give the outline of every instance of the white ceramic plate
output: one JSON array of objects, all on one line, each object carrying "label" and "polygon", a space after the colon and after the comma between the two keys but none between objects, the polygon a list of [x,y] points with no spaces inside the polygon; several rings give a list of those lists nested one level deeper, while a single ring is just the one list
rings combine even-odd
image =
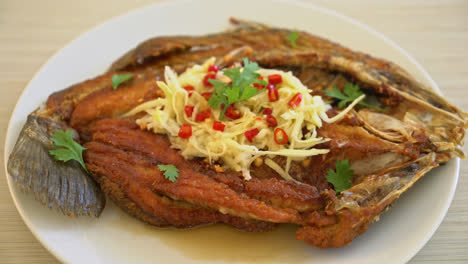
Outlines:
[{"label": "white ceramic plate", "polygon": [[[458,176],[459,160],[452,160],[446,165],[431,172],[400,198],[390,212],[383,215],[379,222],[371,226],[367,232],[353,241],[350,246],[338,249],[319,250],[295,240],[295,228],[289,225],[268,233],[247,233],[223,226],[204,227],[193,230],[156,229],[126,215],[110,202],[99,219],[65,217],[42,206],[31,196],[19,192],[7,176],[13,199],[26,224],[46,248],[59,259],[65,262],[86,263],[359,263],[404,263],[418,252],[433,234],[443,219],[452,200]],[[17,104],[10,121],[5,144],[5,164],[27,115],[53,92],[104,72],[111,62],[143,40],[158,35],[170,35],[185,34],[196,35],[220,31],[227,28],[230,16],[258,21],[277,26],[304,30],[338,42],[346,46],[388,59],[402,66],[420,80],[438,89],[435,83],[416,61],[394,43],[368,27],[334,12],[299,2],[239,1],[211,1],[176,1],[149,6],[111,20],[81,36],[62,49],[43,66],[25,89]]]}]

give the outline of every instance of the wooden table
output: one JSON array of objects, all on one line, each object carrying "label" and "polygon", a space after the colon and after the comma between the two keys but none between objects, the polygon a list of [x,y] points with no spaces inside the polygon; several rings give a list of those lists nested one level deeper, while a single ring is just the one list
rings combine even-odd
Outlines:
[{"label": "wooden table", "polygon": [[[144,6],[154,1],[145,0],[129,1],[106,0],[102,1],[84,0],[76,1],[50,0],[36,1],[0,0],[0,121],[0,149],[3,150],[5,133],[10,115],[21,92],[33,75],[46,60],[73,39],[87,30],[113,17],[135,8]],[[443,1],[427,0],[408,1],[404,0],[390,1],[323,1],[314,2],[359,20],[388,36],[415,57],[436,81],[448,99],[468,112],[468,1],[458,0]],[[441,262],[468,263],[468,160],[462,161],[459,183],[454,200],[443,223],[429,242],[411,261],[411,263],[437,263]],[[38,243],[21,219],[13,203],[8,190],[3,169],[0,176],[0,263],[54,263],[58,261]]]}]

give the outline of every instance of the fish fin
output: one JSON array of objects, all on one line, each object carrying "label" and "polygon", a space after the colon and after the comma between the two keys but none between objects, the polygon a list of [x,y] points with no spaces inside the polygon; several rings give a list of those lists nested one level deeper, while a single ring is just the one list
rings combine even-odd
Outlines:
[{"label": "fish fin", "polygon": [[65,126],[48,118],[39,116],[34,112],[28,116],[27,121],[22,130],[12,152],[9,157],[7,168],[8,172],[16,184],[22,191],[34,193],[36,200],[49,207],[59,210],[65,215],[74,216],[86,215],[99,216],[104,208],[105,204],[105,196],[95,182],[82,168],[77,161],[62,162],[56,160],[47,152],[54,147],[52,142],[49,138],[52,133],[59,129],[70,129]]}]

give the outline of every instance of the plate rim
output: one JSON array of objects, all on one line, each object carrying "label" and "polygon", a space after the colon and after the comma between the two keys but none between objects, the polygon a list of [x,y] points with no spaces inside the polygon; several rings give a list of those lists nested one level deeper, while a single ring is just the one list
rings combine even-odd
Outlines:
[{"label": "plate rim", "polygon": [[[19,108],[19,103],[24,96],[29,87],[52,61],[70,46],[84,38],[92,32],[97,31],[125,17],[142,12],[148,8],[156,8],[159,6],[164,6],[179,5],[185,2],[193,2],[197,0],[164,0],[159,2],[150,4],[135,8],[111,17],[107,19],[103,22],[95,25],[80,33],[75,37],[60,48],[39,67],[30,80],[23,89],[15,104],[10,116],[4,141],[4,169],[8,187],[10,194],[15,206],[23,221],[33,235],[41,244],[50,253],[61,262],[66,263],[67,261],[66,257],[61,254],[50,244],[43,238],[33,226],[31,219],[27,218],[18,200],[17,196],[13,194],[14,183],[7,170],[7,165],[9,153],[7,153],[7,141],[11,136],[12,120]],[[377,37],[394,48],[411,62],[424,77],[428,83],[435,91],[441,95],[443,94],[436,82],[415,58],[390,38],[366,24],[354,18],[343,14],[335,10],[321,6],[311,2],[305,2],[305,0],[266,0],[271,2],[275,2],[298,6],[310,9],[314,9],[322,13],[336,17],[346,22],[354,25]],[[449,198],[445,203],[442,211],[437,220],[437,224],[426,234],[417,247],[415,247],[402,259],[402,263],[406,263],[412,259],[427,243],[438,229],[445,218],[453,201],[459,179],[460,169],[460,158],[454,158],[452,162],[455,162],[455,169],[454,181],[450,189]],[[213,0],[200,0],[205,2],[209,2]]]}]

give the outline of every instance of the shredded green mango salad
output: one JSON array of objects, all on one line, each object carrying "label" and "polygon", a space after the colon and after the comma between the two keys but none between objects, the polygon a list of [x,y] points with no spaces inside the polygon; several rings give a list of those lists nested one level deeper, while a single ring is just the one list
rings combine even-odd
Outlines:
[{"label": "shredded green mango salad", "polygon": [[[165,82],[158,81],[157,85],[164,91],[165,97],[143,103],[125,115],[129,116],[141,112],[147,113],[137,121],[141,128],[149,130],[155,133],[166,134],[170,140],[172,148],[179,149],[186,160],[197,157],[208,158],[210,162],[216,162],[225,168],[241,172],[245,180],[250,180],[250,165],[259,157],[263,158],[265,164],[273,169],[286,180],[295,181],[288,173],[292,162],[303,160],[311,156],[328,153],[329,149],[317,149],[313,146],[329,141],[329,139],[318,137],[316,129],[322,126],[323,122],[331,123],[341,119],[358,103],[363,99],[364,95],[357,98],[336,116],[329,118],[326,113],[332,107],[319,96],[312,96],[309,89],[290,72],[261,68],[255,63],[244,60],[244,66],[221,70],[215,65],[215,58],[211,58],[202,65],[195,65],[178,76],[169,66],[165,68]],[[211,96],[216,96],[229,103],[233,96],[235,103],[228,106],[218,103],[218,98],[213,98],[209,104]],[[282,167],[272,159],[276,156],[286,157],[286,165]],[[228,74],[235,70],[236,74]]]}]

